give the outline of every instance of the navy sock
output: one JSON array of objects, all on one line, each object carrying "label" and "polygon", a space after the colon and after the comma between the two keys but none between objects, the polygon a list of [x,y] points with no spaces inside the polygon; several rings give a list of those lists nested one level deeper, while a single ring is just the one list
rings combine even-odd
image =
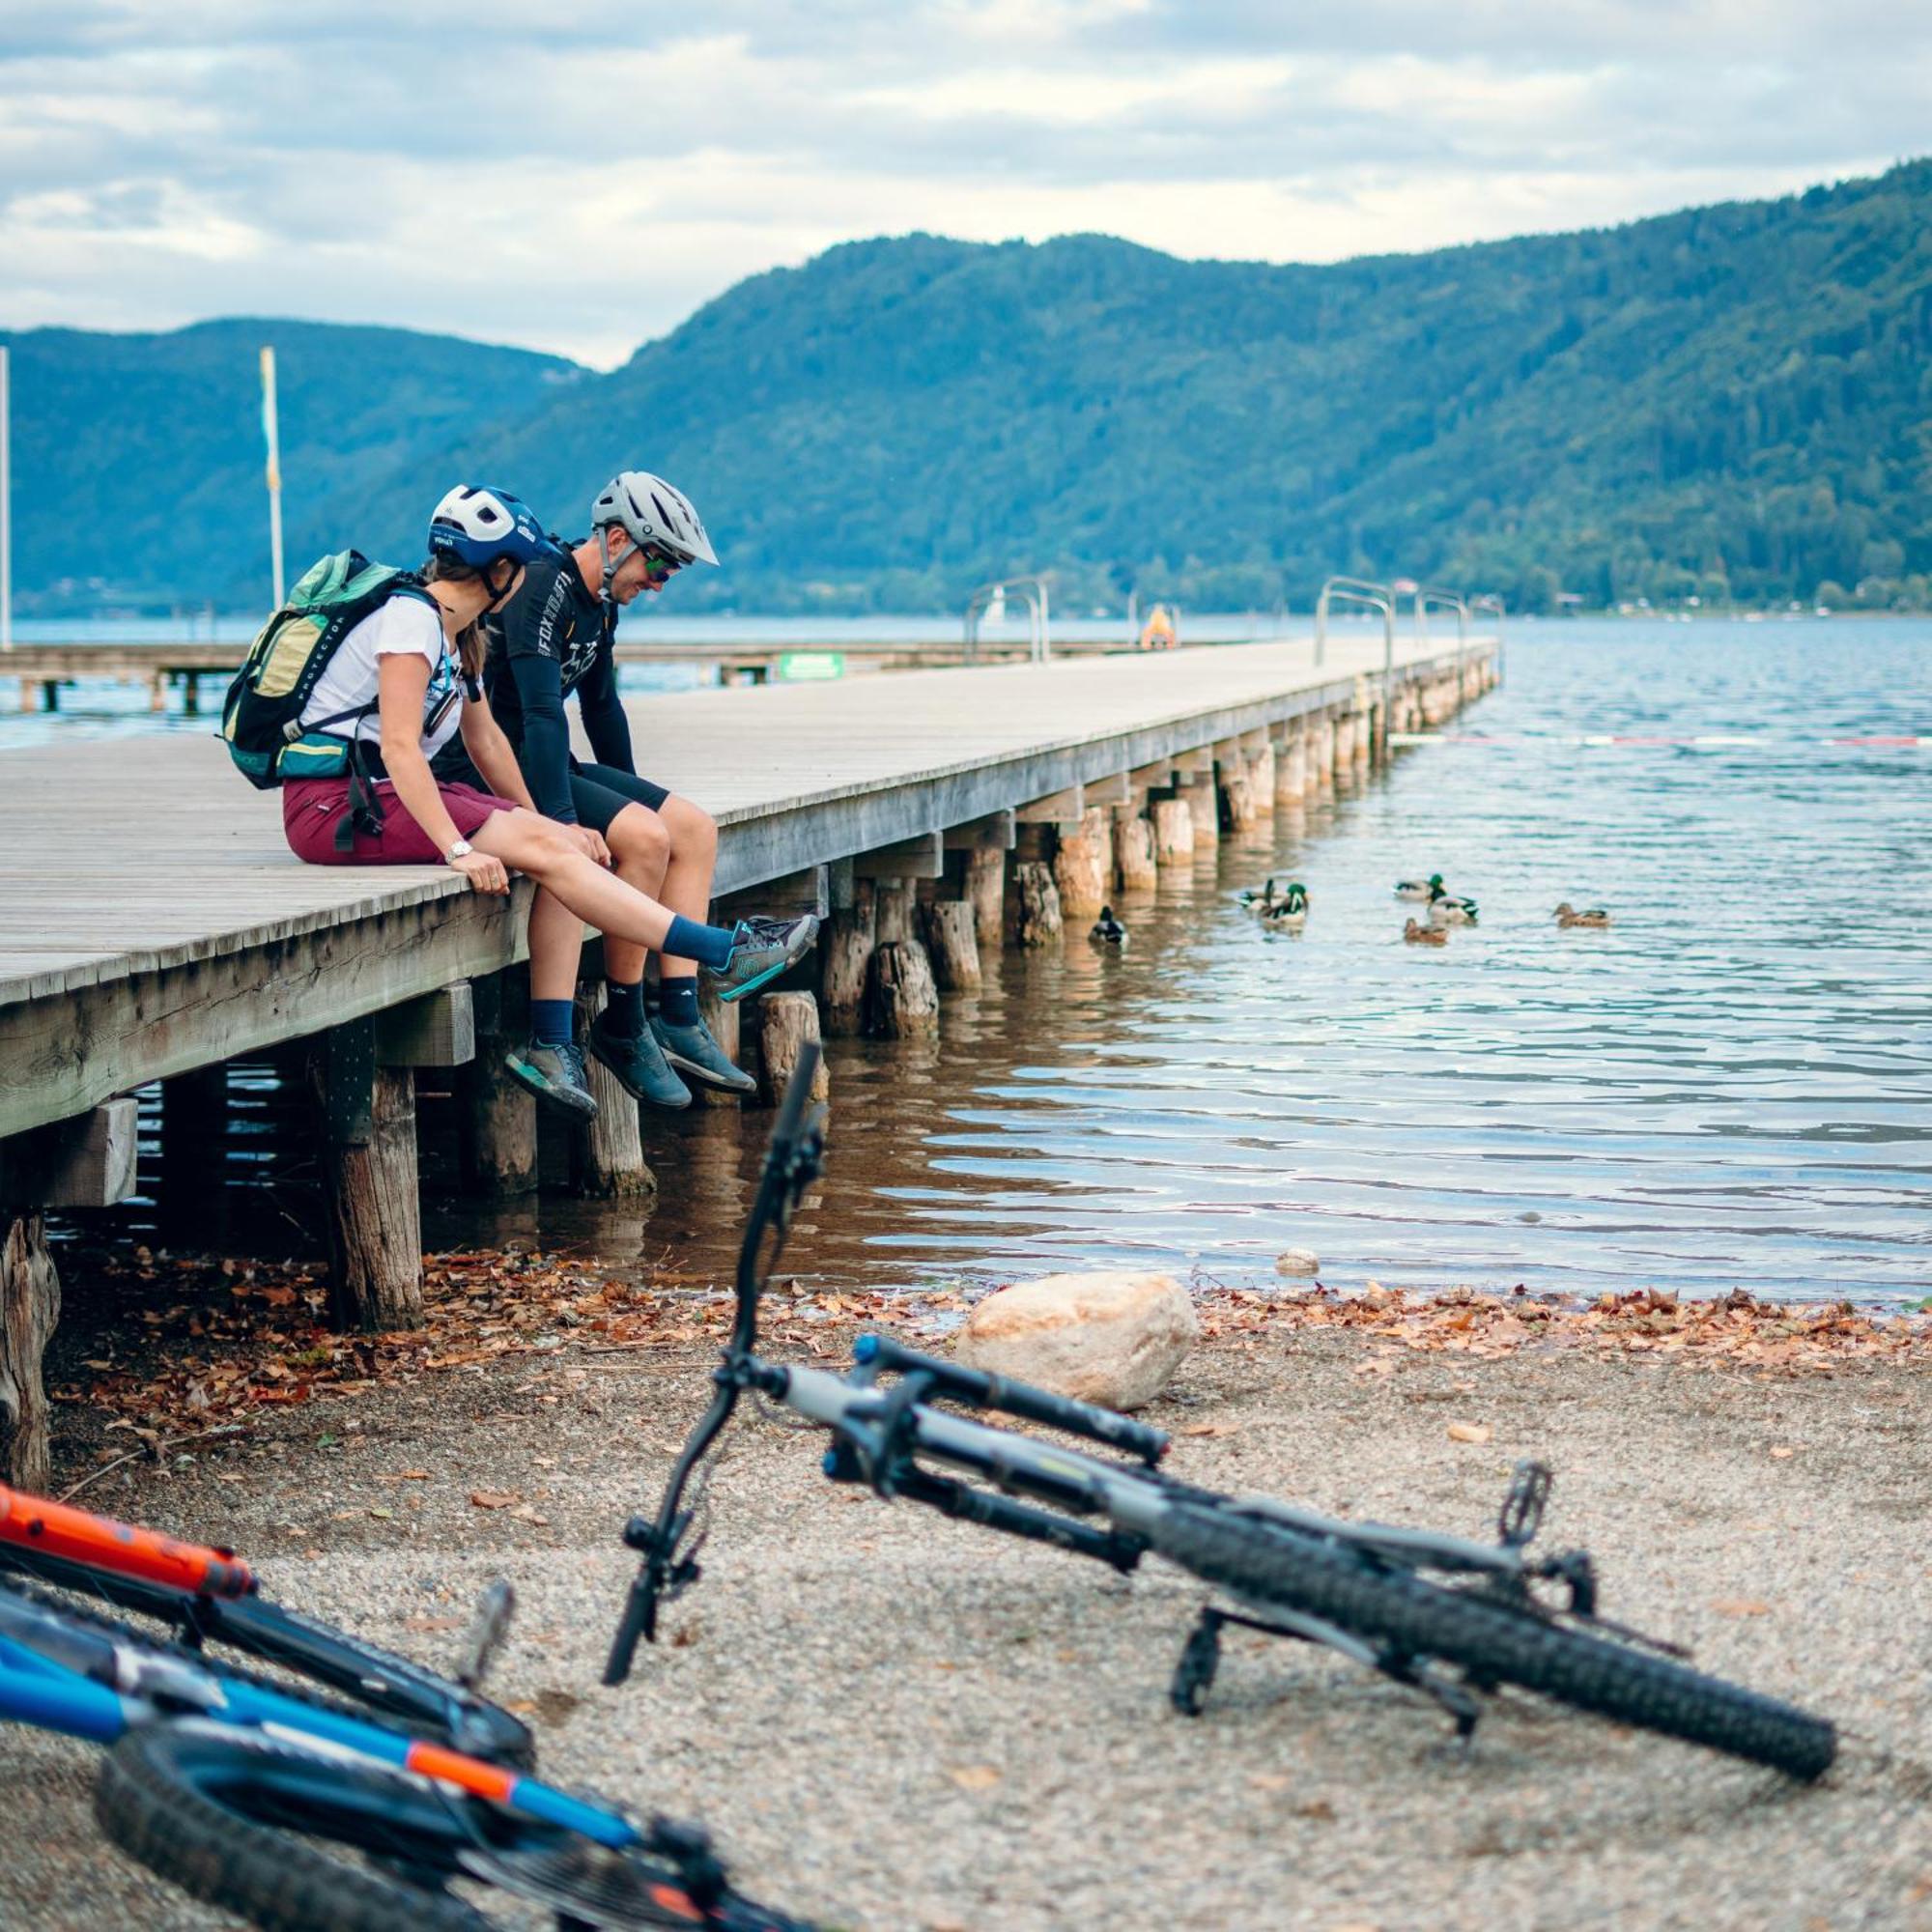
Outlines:
[{"label": "navy sock", "polygon": [[696,977],[685,976],[662,980],[660,983],[660,1008],[663,1019],[668,1025],[683,1027],[696,1024],[699,1016]]},{"label": "navy sock", "polygon": [[642,1034],[644,1023],[643,993],[641,981],[629,984],[606,979],[607,1005],[603,1018],[607,1031],[620,1037],[635,1038]]},{"label": "navy sock", "polygon": [[539,1045],[555,1046],[570,1043],[573,1037],[573,1002],[568,999],[533,999],[529,1002],[532,1040]]},{"label": "navy sock", "polygon": [[662,952],[678,959],[691,959],[715,971],[723,971],[728,963],[734,941],[734,930],[702,924],[674,914]]}]

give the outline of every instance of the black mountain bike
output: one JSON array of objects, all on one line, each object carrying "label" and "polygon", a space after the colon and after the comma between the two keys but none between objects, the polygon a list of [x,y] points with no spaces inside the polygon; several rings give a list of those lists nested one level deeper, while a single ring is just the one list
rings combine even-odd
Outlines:
[{"label": "black mountain bike", "polygon": [[[697,1580],[699,1544],[685,1491],[743,1396],[753,1391],[831,1432],[826,1475],[1131,1572],[1150,1550],[1222,1591],[1232,1605],[1209,1605],[1185,1642],[1172,1684],[1171,1700],[1185,1715],[1199,1714],[1216,1673],[1221,1628],[1230,1623],[1324,1645],[1435,1699],[1467,1742],[1489,1694],[1508,1683],[1583,1710],[1815,1779],[1833,1762],[1836,1735],[1828,1720],[1688,1668],[1684,1651],[1600,1616],[1595,1570],[1585,1552],[1532,1553],[1549,1493],[1549,1472],[1534,1463],[1518,1466],[1492,1544],[1400,1527],[1331,1520],[1265,1497],[1234,1498],[1184,1483],[1160,1469],[1169,1438],[1137,1420],[906,1349],[884,1335],[862,1336],[849,1376],[771,1363],[754,1353],[759,1297],[797,1204],[821,1164],[824,1112],[808,1104],[818,1050],[809,1045],[789,1085],[772,1135],[738,1263],[736,1321],[715,1378],[717,1394],[680,1454],[655,1518],[632,1518],[624,1540],[643,1556],[605,1669],[607,1685],[625,1680],[639,1638],[654,1640],[660,1605]],[[1098,1455],[986,1425],[958,1410],[1010,1415],[1114,1452]]]}]

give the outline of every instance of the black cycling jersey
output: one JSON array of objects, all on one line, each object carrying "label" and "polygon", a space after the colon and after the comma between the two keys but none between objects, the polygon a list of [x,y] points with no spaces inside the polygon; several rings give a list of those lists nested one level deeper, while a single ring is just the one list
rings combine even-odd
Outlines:
[{"label": "black cycling jersey", "polygon": [[625,771],[636,770],[628,724],[618,696],[613,650],[614,613],[585,584],[568,546],[560,555],[540,557],[526,566],[524,582],[504,611],[485,620],[489,642],[485,676],[492,709],[515,751],[538,811],[565,824],[579,821],[570,786],[571,757],[562,699],[575,692],[596,761]]}]

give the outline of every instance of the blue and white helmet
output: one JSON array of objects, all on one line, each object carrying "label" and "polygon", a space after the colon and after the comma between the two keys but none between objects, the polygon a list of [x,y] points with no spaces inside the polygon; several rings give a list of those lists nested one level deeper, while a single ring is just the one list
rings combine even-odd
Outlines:
[{"label": "blue and white helmet", "polygon": [[482,486],[458,486],[448,492],[433,511],[427,543],[432,555],[445,555],[483,570],[502,557],[526,564],[553,548],[533,511],[508,492]]}]

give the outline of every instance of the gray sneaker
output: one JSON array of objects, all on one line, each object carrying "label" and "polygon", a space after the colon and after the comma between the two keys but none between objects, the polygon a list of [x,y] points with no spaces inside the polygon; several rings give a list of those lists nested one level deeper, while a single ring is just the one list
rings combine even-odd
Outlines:
[{"label": "gray sneaker", "polygon": [[715,976],[723,982],[720,999],[733,1004],[787,970],[811,948],[819,930],[817,917],[808,914],[787,921],[753,917],[739,922],[734,932],[734,946],[726,966]]},{"label": "gray sneaker", "polygon": [[587,1085],[587,1071],[582,1050],[574,1042],[558,1045],[531,1043],[505,1053],[504,1065],[513,1077],[545,1103],[579,1122],[596,1118],[598,1105]]},{"label": "gray sneaker", "polygon": [[657,1037],[648,1029],[635,1037],[621,1034],[606,1025],[606,1016],[600,1013],[588,1030],[588,1049],[633,1096],[648,1104],[672,1111],[687,1108],[693,1098],[688,1088],[668,1064]]},{"label": "gray sneaker", "polygon": [[722,1091],[744,1094],[755,1091],[756,1080],[735,1065],[726,1055],[701,1020],[685,1027],[668,1024],[658,1014],[650,1018],[650,1028],[668,1065],[690,1080]]}]

